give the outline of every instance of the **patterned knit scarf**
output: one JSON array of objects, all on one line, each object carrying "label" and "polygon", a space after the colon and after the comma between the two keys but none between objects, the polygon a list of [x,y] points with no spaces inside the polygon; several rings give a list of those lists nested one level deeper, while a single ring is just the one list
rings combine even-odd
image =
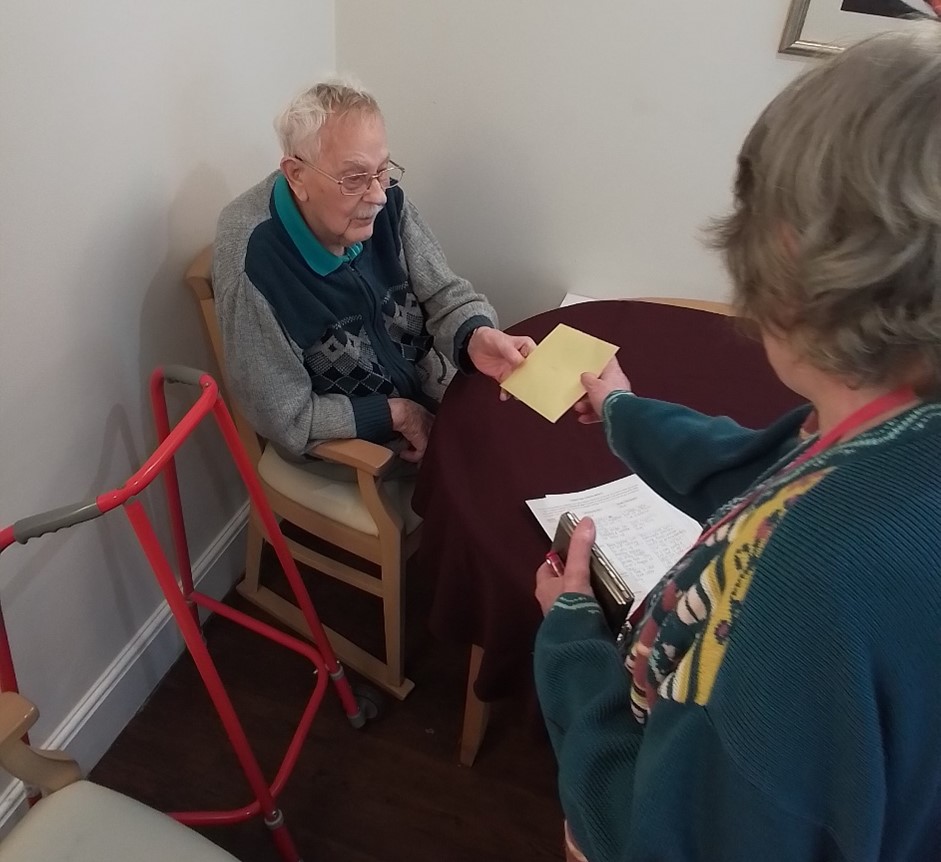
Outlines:
[{"label": "patterned knit scarf", "polygon": [[[667,573],[647,599],[647,608],[638,625],[625,656],[625,666],[632,679],[631,704],[633,716],[643,726],[657,698],[658,689],[671,675],[702,633],[708,617],[709,599],[700,585],[701,575],[715,558],[724,553],[738,524],[749,517],[753,509],[804,472],[805,464],[788,469],[796,457],[812,442],[817,429],[817,415],[811,412],[801,429],[798,447],[764,474],[754,485],[719,509],[705,525],[704,539],[700,539]],[[709,528],[737,510],[735,517],[710,532]]]},{"label": "patterned knit scarf", "polygon": [[[746,491],[720,508],[706,524],[705,538],[692,547],[664,577],[648,598],[646,608],[632,639],[625,636],[620,647],[626,651],[624,662],[632,681],[631,701],[632,713],[639,724],[644,726],[661,690],[669,692],[679,664],[703,634],[709,615],[711,599],[702,582],[703,574],[712,562],[725,553],[739,526],[749,519],[755,510],[787,486],[793,486],[793,495],[785,496],[779,518],[799,498],[815,475],[869,447],[882,445],[905,433],[918,432],[941,415],[941,404],[929,402],[916,406],[849,441],[806,460],[798,460],[803,451],[813,445],[818,419],[812,412],[801,429],[799,444],[793,452],[773,466]],[[774,529],[774,523],[762,527],[766,532]],[[716,630],[715,635],[721,642],[724,633]],[[722,523],[733,511],[736,515]],[[710,527],[722,524],[710,533]]]}]

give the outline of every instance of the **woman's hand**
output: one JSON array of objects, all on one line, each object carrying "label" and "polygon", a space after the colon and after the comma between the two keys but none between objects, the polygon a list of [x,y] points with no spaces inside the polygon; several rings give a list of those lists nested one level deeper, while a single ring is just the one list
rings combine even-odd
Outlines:
[{"label": "woman's hand", "polygon": [[567,558],[563,573],[559,575],[548,560],[536,571],[536,584],[535,595],[545,616],[560,595],[571,592],[594,596],[590,584],[589,576],[590,554],[595,538],[595,526],[592,520],[586,517],[581,519],[576,526],[571,537]]},{"label": "woman's hand", "polygon": [[613,391],[631,391],[631,384],[618,363],[617,359],[613,357],[598,376],[587,373],[581,374],[581,382],[586,390],[586,395],[574,405],[580,424],[590,424],[600,422],[602,408],[605,398]]}]

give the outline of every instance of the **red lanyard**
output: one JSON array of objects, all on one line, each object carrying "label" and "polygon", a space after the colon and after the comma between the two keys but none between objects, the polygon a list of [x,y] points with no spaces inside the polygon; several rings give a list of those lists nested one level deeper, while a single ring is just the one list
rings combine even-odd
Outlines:
[{"label": "red lanyard", "polygon": [[[840,422],[826,434],[819,438],[816,442],[782,469],[786,470],[796,467],[837,443],[844,437],[879,416],[910,403],[917,401],[917,396],[911,387],[902,387],[877,398],[867,403]],[[753,501],[756,495],[752,495],[743,500],[701,535],[693,547],[701,544],[721,527],[737,516]]]},{"label": "red lanyard", "polygon": [[[919,398],[911,387],[903,387],[877,398],[863,406],[843,420],[787,465],[780,472],[796,467],[830,447],[849,434],[877,417],[910,403],[916,402]],[[700,546],[721,527],[738,516],[742,511],[754,501],[760,489],[742,500],[719,520],[702,533],[687,553]],[[647,610],[649,594],[638,606],[629,618],[630,626],[636,626]]]}]

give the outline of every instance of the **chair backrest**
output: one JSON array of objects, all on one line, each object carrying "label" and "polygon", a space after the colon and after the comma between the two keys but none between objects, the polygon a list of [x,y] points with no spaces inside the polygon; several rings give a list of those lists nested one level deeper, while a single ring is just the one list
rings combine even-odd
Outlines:
[{"label": "chair backrest", "polygon": [[637,300],[642,301],[682,307],[706,311],[727,316],[734,316],[735,313],[733,307],[729,303],[717,301],[703,300],[687,298],[665,297],[638,297]]},{"label": "chair backrest", "polygon": [[191,288],[198,301],[207,335],[223,379],[222,387],[228,407],[233,417],[241,440],[246,449],[253,464],[257,465],[262,453],[262,441],[245,418],[233,395],[228,376],[221,333],[215,309],[215,303],[212,279],[212,247],[207,245],[196,257],[187,269],[184,278],[185,283]]}]

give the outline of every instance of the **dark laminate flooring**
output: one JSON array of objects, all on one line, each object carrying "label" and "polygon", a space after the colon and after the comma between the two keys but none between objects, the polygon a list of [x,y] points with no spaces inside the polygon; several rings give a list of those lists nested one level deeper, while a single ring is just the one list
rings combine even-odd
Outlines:
[{"label": "dark laminate flooring", "polygon": [[[485,744],[473,769],[461,768],[457,762],[468,649],[435,641],[425,627],[433,583],[411,574],[408,585],[408,671],[417,687],[405,702],[390,701],[385,715],[362,731],[351,730],[332,691],[328,691],[280,803],[306,862],[401,862],[419,860],[454,862],[547,862],[560,860],[561,813],[556,800],[552,754],[529,690],[495,706]],[[162,809],[236,807],[252,800],[190,659],[182,657],[91,774],[96,781]],[[285,650],[219,619],[205,626],[208,643],[267,775],[273,775],[309,691],[309,664]],[[325,622],[378,650],[381,616],[378,601],[324,577],[309,577],[316,605]],[[244,862],[278,862],[278,856],[260,819],[201,831]],[[277,583],[277,565],[267,553],[263,566],[273,584]],[[245,610],[255,611],[234,593],[227,601]]]}]

